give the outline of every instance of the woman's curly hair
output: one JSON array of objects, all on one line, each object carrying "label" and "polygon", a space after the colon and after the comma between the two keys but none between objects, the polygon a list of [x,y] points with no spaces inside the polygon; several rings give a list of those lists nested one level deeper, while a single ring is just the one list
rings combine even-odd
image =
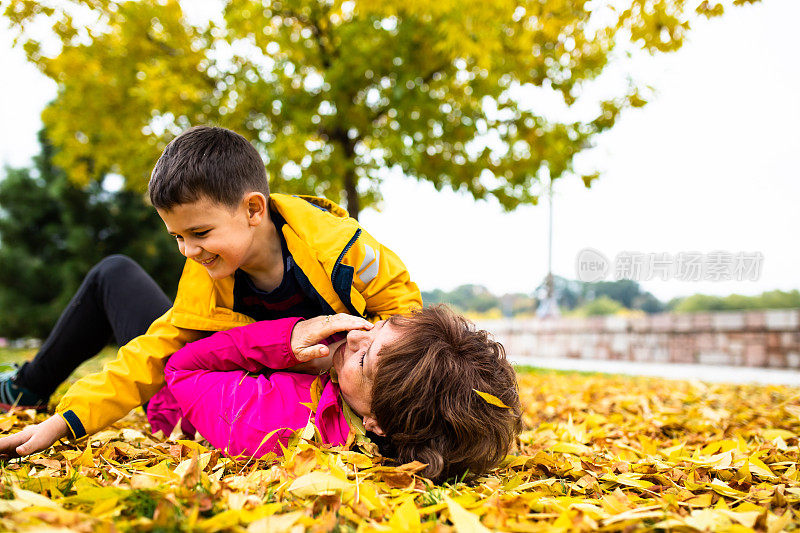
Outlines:
[{"label": "woman's curly hair", "polygon": [[[510,450],[521,428],[521,412],[515,371],[506,358],[503,346],[466,319],[443,305],[417,311],[407,316],[394,316],[388,322],[401,333],[396,341],[382,347],[378,360],[373,385],[372,413],[389,440],[398,460],[404,463],[416,460],[429,465],[420,473],[437,482],[456,476],[476,477],[497,465]],[[491,405],[475,391],[488,393],[500,399],[508,408]]]}]

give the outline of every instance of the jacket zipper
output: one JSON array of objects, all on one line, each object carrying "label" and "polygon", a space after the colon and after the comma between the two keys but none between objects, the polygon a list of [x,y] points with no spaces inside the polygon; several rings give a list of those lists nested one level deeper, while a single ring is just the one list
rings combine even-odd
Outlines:
[{"label": "jacket zipper", "polygon": [[[340,272],[341,263],[344,257],[361,235],[361,229],[359,228],[347,244],[338,257],[336,262],[332,270],[331,281],[335,291],[338,293],[337,286],[338,276]],[[353,306],[350,299],[349,294],[345,295],[339,294],[340,298],[351,313],[357,316],[362,316]]]}]

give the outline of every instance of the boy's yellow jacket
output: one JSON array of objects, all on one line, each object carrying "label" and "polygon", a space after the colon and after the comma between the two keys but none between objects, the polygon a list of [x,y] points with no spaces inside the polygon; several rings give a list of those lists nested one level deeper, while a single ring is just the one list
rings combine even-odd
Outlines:
[{"label": "boy's yellow jacket", "polygon": [[[372,321],[407,312],[422,305],[420,293],[399,257],[368,234],[340,207],[326,199],[271,194],[270,207],[286,221],[282,229],[288,249],[300,271],[298,280],[306,293],[318,294],[321,305],[330,313],[347,313],[363,316]],[[251,318],[233,311],[233,276],[220,280],[212,280],[202,265],[187,259],[173,307],[151,325],[147,332],[120,348],[116,359],[108,363],[101,372],[86,376],[71,387],[55,410],[65,419],[75,439],[91,434],[109,425],[148,400],[165,384],[164,371],[167,358],[184,345],[208,334],[253,322]]]}]

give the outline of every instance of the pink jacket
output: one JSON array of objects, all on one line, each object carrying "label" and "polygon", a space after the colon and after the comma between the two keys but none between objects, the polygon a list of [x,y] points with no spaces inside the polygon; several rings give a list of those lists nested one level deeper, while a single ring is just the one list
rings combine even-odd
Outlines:
[{"label": "pink jacket", "polygon": [[[194,428],[214,446],[233,456],[244,455],[259,457],[271,451],[280,452],[279,442],[286,444],[293,431],[304,428],[308,422],[311,410],[301,403],[311,403],[310,389],[317,376],[290,372],[274,372],[268,375],[252,375],[248,373],[271,369],[279,370],[299,364],[292,354],[290,342],[292,329],[300,318],[288,318],[271,321],[263,321],[220,332],[185,346],[170,357],[165,370],[167,385],[148,404],[147,412],[153,431],[161,429],[169,433],[180,415],[188,423],[183,426],[185,432]],[[335,445],[345,443],[350,431],[342,410],[339,387],[324,374],[320,378],[323,386],[314,420],[324,442]],[[264,436],[281,427],[275,434],[262,444]]]}]

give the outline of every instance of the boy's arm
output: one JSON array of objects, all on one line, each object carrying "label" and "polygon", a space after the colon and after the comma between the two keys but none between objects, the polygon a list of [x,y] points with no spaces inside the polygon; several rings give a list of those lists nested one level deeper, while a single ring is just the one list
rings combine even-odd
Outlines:
[{"label": "boy's arm", "polygon": [[149,327],[146,333],[134,339],[120,349],[116,359],[106,364],[102,371],[86,376],[72,385],[56,408],[56,412],[67,423],[72,437],[79,438],[96,432],[111,424],[151,398],[165,383],[163,374],[166,358],[186,344],[201,337],[203,332],[174,327],[171,322],[171,309]]},{"label": "boy's arm", "polygon": [[31,454],[46,449],[58,440],[67,436],[69,432],[68,427],[63,419],[57,414],[40,423],[27,426],[20,432],[0,438],[0,457],[4,458],[8,457],[12,458]]}]

